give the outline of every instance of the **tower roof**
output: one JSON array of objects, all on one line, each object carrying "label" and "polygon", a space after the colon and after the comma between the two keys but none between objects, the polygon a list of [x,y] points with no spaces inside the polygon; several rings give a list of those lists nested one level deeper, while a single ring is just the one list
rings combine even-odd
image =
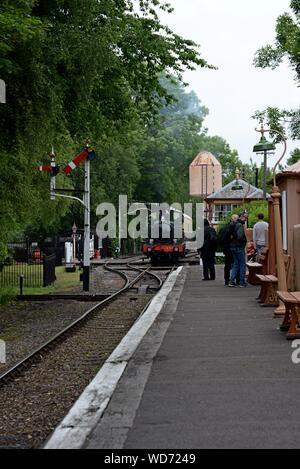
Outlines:
[{"label": "tower roof", "polygon": [[192,167],[195,166],[201,166],[206,165],[217,166],[221,166],[221,165],[217,158],[211,153],[206,151],[203,151],[199,153],[193,161],[190,166]]}]

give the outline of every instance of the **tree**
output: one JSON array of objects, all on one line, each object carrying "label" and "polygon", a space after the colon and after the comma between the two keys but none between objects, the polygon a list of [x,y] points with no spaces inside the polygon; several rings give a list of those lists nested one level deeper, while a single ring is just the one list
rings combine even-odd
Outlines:
[{"label": "tree", "polygon": [[257,223],[258,219],[258,214],[263,213],[264,215],[264,219],[267,223],[269,220],[269,213],[268,202],[259,200],[257,201],[253,201],[249,203],[245,203],[245,204],[235,209],[227,215],[226,219],[221,223],[219,227],[219,232],[222,228],[222,227],[230,222],[232,215],[237,214],[239,215],[242,212],[246,211],[248,216],[248,220],[247,222],[248,228],[253,228],[256,223]]},{"label": "tree", "polygon": [[290,166],[296,163],[300,160],[300,149],[295,149],[291,154],[291,155],[287,162],[288,166]]},{"label": "tree", "polygon": [[191,201],[189,194],[189,165],[197,154],[203,150],[213,153],[221,161],[223,172],[223,181],[225,185],[234,179],[237,168],[246,170],[245,177],[254,183],[255,172],[241,161],[236,150],[232,150],[227,142],[219,136],[208,136],[204,123],[208,110],[201,102],[194,92],[188,92],[182,84],[174,79],[170,81],[162,78],[164,86],[169,94],[173,96],[174,102],[169,104],[162,100],[162,107],[160,111],[160,117],[149,127],[141,148],[140,157],[140,170],[141,178],[135,194],[137,200],[160,202],[166,201],[170,203],[176,201],[182,203]]},{"label": "tree", "polygon": [[[254,63],[256,67],[264,68],[268,67],[274,69],[286,58],[295,73],[295,82],[299,87],[300,79],[300,0],[292,0],[290,5],[292,12],[283,14],[278,18],[276,26],[276,38],[274,44],[263,47],[256,52]],[[262,120],[267,119],[273,129],[284,132],[286,122],[288,125],[291,138],[295,139],[299,139],[300,135],[300,108],[292,110],[280,110],[276,108],[269,107],[264,111],[256,113],[254,117]]]},{"label": "tree", "polygon": [[220,162],[222,166],[223,176],[223,184],[225,185],[234,179],[236,173],[236,169],[242,169],[243,164],[238,155],[237,151],[231,149],[229,144],[222,137],[216,136],[210,136],[204,135],[202,141],[202,148],[212,153]]},{"label": "tree", "polygon": [[300,37],[300,0],[291,0],[290,6],[292,10],[293,14],[286,12],[277,19],[276,30],[276,37],[274,45],[268,45],[257,51],[255,59],[255,65],[262,68],[270,67],[274,69],[282,62],[284,58],[287,58],[292,68],[295,72],[295,79],[298,84],[300,80],[300,63],[299,59]]},{"label": "tree", "polygon": [[147,130],[144,142],[141,148],[139,160],[141,178],[135,193],[135,199],[150,202],[178,202],[183,203],[189,201],[189,165],[195,155],[199,150],[203,130],[202,127],[204,119],[208,112],[207,108],[203,106],[195,93],[186,91],[184,86],[176,79],[168,80],[164,76],[161,80],[169,95],[173,97],[171,105],[164,99],[162,100],[159,115],[155,121]]},{"label": "tree", "polygon": [[[180,80],[183,69],[210,66],[200,55],[196,44],[175,34],[159,20],[157,10],[173,11],[164,0],[140,0],[137,13],[136,2],[129,0],[34,0],[2,0],[0,7],[0,75],[7,83],[7,104],[0,107],[0,224],[0,259],[4,257],[7,240],[18,232],[52,233],[74,214],[73,207],[68,203],[52,202],[45,196],[49,191],[48,175],[42,176],[36,170],[37,165],[47,160],[47,153],[54,144],[61,165],[67,162],[84,144],[87,137],[99,151],[98,161],[92,167],[96,190],[92,193],[94,205],[105,199],[114,200],[117,190],[125,190],[130,194],[134,193],[140,170],[138,149],[147,128],[154,120],[163,99],[169,103],[171,99],[160,80],[162,73],[173,74]],[[80,185],[77,173],[62,184],[71,187]]]}]

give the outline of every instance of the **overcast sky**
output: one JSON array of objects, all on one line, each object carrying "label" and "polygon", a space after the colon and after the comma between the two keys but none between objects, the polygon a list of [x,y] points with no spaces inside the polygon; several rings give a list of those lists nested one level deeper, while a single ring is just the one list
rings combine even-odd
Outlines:
[{"label": "overcast sky", "polygon": [[[163,21],[169,25],[175,32],[200,44],[203,58],[219,68],[217,71],[200,69],[194,72],[186,72],[185,79],[211,113],[205,122],[210,135],[219,135],[225,138],[232,148],[237,149],[242,160],[247,161],[252,155],[259,162],[261,157],[252,154],[253,146],[261,136],[254,131],[255,121],[250,118],[256,110],[272,106],[283,108],[298,108],[300,90],[294,82],[294,73],[286,64],[275,70],[254,68],[252,64],[256,50],[274,40],[276,19],[284,12],[289,11],[290,0],[170,0],[175,9],[171,15],[163,15]],[[300,142],[289,142],[289,151],[300,145]],[[275,156],[270,160],[270,164],[276,160]],[[278,145],[278,153],[279,157],[281,149]]]}]

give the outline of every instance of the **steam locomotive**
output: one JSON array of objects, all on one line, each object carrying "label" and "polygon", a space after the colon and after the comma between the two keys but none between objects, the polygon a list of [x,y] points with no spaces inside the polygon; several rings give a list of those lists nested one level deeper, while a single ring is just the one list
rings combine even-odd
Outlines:
[{"label": "steam locomotive", "polygon": [[179,259],[185,257],[186,253],[186,244],[184,238],[179,239],[174,236],[174,222],[167,223],[169,222],[159,221],[157,228],[159,234],[159,238],[150,238],[145,241],[143,245],[143,253],[146,257],[151,259],[151,262],[154,266],[164,262],[176,263]]}]

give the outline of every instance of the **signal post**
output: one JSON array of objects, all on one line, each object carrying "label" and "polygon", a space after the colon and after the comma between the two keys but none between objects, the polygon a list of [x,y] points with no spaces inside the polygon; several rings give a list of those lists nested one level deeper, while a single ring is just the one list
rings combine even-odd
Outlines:
[{"label": "signal post", "polygon": [[51,200],[55,200],[58,197],[66,198],[78,201],[84,206],[84,240],[83,247],[84,251],[83,260],[83,290],[88,292],[90,289],[90,268],[91,264],[90,257],[90,162],[96,158],[96,154],[94,150],[93,151],[88,143],[80,154],[75,157],[63,170],[64,174],[68,175],[80,165],[80,163],[84,161],[85,165],[85,179],[83,200],[77,197],[63,194],[62,192],[79,192],[69,189],[56,189],[56,182],[55,178],[61,169],[56,163],[54,150],[52,150],[51,156],[51,163],[47,166],[40,166],[38,170],[49,172],[51,176],[50,187]]},{"label": "signal post", "polygon": [[85,181],[84,204],[84,247],[83,270],[83,291],[89,291],[90,279],[90,264],[91,266],[90,257],[90,160],[87,158],[85,161]]}]

